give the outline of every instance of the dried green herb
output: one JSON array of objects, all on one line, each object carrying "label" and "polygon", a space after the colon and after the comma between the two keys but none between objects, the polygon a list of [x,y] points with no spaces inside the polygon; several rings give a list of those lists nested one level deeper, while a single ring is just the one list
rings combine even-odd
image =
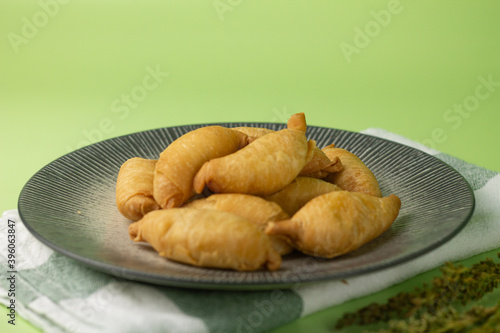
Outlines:
[{"label": "dried green herb", "polygon": [[[383,321],[387,322],[394,319],[404,319],[412,317],[417,321],[424,315],[433,316],[453,303],[465,305],[469,302],[481,299],[484,295],[493,291],[500,284],[500,263],[496,263],[492,259],[488,258],[468,267],[459,264],[447,263],[440,268],[441,276],[434,278],[430,284],[424,284],[422,288],[416,288],[411,292],[402,292],[392,297],[384,304],[373,303],[353,313],[347,313],[336,324],[337,329],[350,325],[362,325],[375,323]],[[500,258],[500,252],[496,255]]]},{"label": "dried green herb", "polygon": [[481,306],[475,306],[468,310],[462,313],[457,312],[453,307],[447,306],[437,310],[435,314],[425,313],[419,317],[413,316],[406,320],[391,320],[388,324],[388,328],[380,330],[376,333],[460,333],[464,332],[475,333],[487,333],[500,332],[500,303],[495,306],[486,308]]}]

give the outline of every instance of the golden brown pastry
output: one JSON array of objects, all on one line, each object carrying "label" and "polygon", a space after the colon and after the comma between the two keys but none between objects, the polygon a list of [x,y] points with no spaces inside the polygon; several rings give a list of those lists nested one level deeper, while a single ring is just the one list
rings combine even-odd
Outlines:
[{"label": "golden brown pastry", "polygon": [[335,173],[331,173],[323,179],[332,183],[349,192],[359,192],[378,197],[383,197],[376,178],[369,168],[354,154],[344,149],[334,147],[331,145],[322,149],[329,159],[340,158],[343,167],[342,171]]},{"label": "golden brown pastry", "polygon": [[201,193],[206,185],[212,191],[218,193],[240,193],[264,196],[274,193],[290,183],[310,160],[315,146],[314,141],[307,141],[305,134],[302,130],[305,126],[292,115],[293,123],[289,128],[265,135],[243,148],[232,154],[219,158],[213,159],[203,165],[194,180],[194,188],[197,193]]},{"label": "golden brown pastry", "polygon": [[300,131],[304,133],[306,133],[307,127],[307,125],[304,113],[297,113],[292,115],[289,119],[287,123],[287,129],[292,129]]},{"label": "golden brown pastry", "polygon": [[[240,216],[256,224],[263,230],[268,222],[289,219],[290,216],[277,204],[256,196],[244,194],[227,193],[229,194],[214,194],[204,199],[195,200],[183,206],[190,208],[215,210],[229,212]],[[274,247],[280,255],[284,255],[290,253],[293,249],[287,242],[279,238],[271,236],[271,241]],[[332,184],[326,183],[332,186]]]},{"label": "golden brown pastry", "polygon": [[265,198],[267,200],[277,203],[288,215],[292,216],[304,205],[313,198],[323,194],[335,191],[341,191],[342,189],[335,185],[317,178],[305,177],[297,177],[294,181],[279,191]]},{"label": "golden brown pastry", "polygon": [[237,215],[221,211],[202,210],[189,208],[174,208],[170,209],[153,211],[146,215],[139,221],[129,225],[129,235],[135,242],[146,241],[163,257],[176,261],[196,266],[232,269],[240,271],[251,271],[265,267],[270,270],[277,270],[281,264],[281,257],[272,246],[269,238],[256,224]]},{"label": "golden brown pastry", "polygon": [[275,132],[274,130],[265,128],[255,127],[249,127],[243,126],[245,127],[235,127],[231,129],[236,130],[245,134],[253,140],[261,137],[265,135],[270,133]]},{"label": "golden brown pastry", "polygon": [[310,162],[303,168],[299,174],[299,176],[318,178],[323,178],[332,173],[341,171],[343,168],[342,164],[339,158],[337,157],[330,160],[322,150],[318,147],[316,147],[312,158]]},{"label": "golden brown pastry", "polygon": [[[299,176],[304,176],[318,178],[324,178],[330,173],[339,171],[343,168],[339,158],[330,160],[319,147],[315,147],[312,159],[304,167],[299,174]],[[237,130],[245,134],[249,137],[249,141],[251,142],[267,134],[275,132],[274,130],[265,128],[253,127],[236,127],[232,130]],[[303,113],[300,113],[289,121],[289,126],[294,127],[299,130],[305,132],[306,128],[301,125],[305,121],[305,117]]]},{"label": "golden brown pastry", "polygon": [[401,204],[400,200],[395,194],[384,198],[379,198],[362,193],[339,191],[321,195],[313,199],[304,206],[289,220],[269,223],[265,232],[271,235],[284,237],[300,251],[313,256],[331,258],[347,253],[356,249],[380,235],[390,227],[398,215]]},{"label": "golden brown pastry", "polygon": [[212,159],[230,154],[247,145],[247,136],[243,133],[219,126],[207,126],[189,132],[183,135],[170,144],[161,154],[154,173],[154,197],[157,203],[163,208],[170,208],[180,206],[194,195],[193,186],[193,179],[196,174],[204,163]]},{"label": "golden brown pastry", "polygon": [[153,176],[157,160],[153,160],[135,157],[128,160],[121,166],[117,177],[116,186],[116,204],[119,211],[122,215],[132,220],[140,220],[146,213],[160,208],[153,197]]}]

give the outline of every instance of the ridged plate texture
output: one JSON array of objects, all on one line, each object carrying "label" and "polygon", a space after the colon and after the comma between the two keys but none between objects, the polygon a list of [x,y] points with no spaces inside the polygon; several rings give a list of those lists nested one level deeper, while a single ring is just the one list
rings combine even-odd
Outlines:
[{"label": "ridged plate texture", "polygon": [[[333,143],[358,155],[373,172],[378,179],[383,195],[397,194],[403,203],[400,214],[390,229],[379,237],[355,251],[341,257],[329,260],[319,259],[295,253],[284,257],[282,267],[277,271],[238,272],[234,271],[194,267],[170,261],[159,256],[151,247],[131,241],[128,234],[129,220],[120,215],[115,204],[115,183],[119,168],[130,157],[156,158],[175,139],[191,130],[204,126],[200,124],[156,129],[123,136],[99,142],[67,154],[45,166],[28,181],[21,192],[18,205],[20,216],[30,231],[40,240],[53,249],[98,270],[123,278],[151,283],[191,288],[255,290],[259,289],[288,288],[301,284],[348,277],[378,270],[411,260],[443,244],[459,232],[467,222],[474,210],[474,195],[468,183],[458,172],[438,159],[419,150],[390,141],[367,135],[335,129],[308,126],[307,137],[316,141],[319,148]],[[219,125],[230,127],[245,126],[264,127],[278,130],[284,128],[284,124],[258,123],[224,123]]]}]

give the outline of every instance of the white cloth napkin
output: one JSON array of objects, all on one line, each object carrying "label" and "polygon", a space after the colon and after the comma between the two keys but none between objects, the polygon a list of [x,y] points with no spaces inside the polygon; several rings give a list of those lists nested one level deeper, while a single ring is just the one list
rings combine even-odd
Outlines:
[{"label": "white cloth napkin", "polygon": [[[350,278],[347,285],[337,280],[298,287],[290,290],[257,291],[253,292],[192,290],[151,285],[123,280],[95,271],[45,246],[32,236],[22,223],[16,209],[3,212],[0,223],[0,264],[2,275],[0,279],[0,302],[8,307],[14,299],[15,312],[46,332],[263,332],[280,326],[319,310],[359,297],[373,293],[438,266],[447,261],[459,260],[500,247],[500,178],[499,174],[427,148],[403,137],[378,129],[367,129],[364,133],[389,139],[423,150],[443,160],[461,173],[473,187],[476,198],[476,207],[473,217],[464,229],[450,241],[429,253],[409,262],[377,272]],[[15,273],[9,273],[8,235],[12,233],[11,229],[15,229]],[[14,288],[15,296],[10,292]]]}]

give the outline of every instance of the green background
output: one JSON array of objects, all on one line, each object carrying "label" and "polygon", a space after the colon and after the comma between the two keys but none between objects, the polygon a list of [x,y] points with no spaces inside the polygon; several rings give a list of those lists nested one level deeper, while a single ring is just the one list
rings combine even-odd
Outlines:
[{"label": "green background", "polygon": [[[243,121],[286,122],[290,113],[305,112],[308,124],[358,131],[371,127],[380,127],[423,143],[451,155],[493,170],[500,171],[500,157],[498,153],[500,113],[500,1],[374,1],[247,1],[243,0],[187,1],[28,1],[0,0],[0,157],[0,211],[16,208],[18,195],[23,185],[37,170],[58,157],[86,144],[129,133],[160,127],[199,123]],[[351,302],[300,320],[286,329],[325,332],[331,327],[332,319],[350,306]],[[481,78],[495,82],[489,89],[481,86]],[[33,331],[27,324],[16,326],[16,331]],[[359,302],[383,298],[386,294],[380,293]],[[151,70],[161,74],[157,81],[151,81]]]}]

